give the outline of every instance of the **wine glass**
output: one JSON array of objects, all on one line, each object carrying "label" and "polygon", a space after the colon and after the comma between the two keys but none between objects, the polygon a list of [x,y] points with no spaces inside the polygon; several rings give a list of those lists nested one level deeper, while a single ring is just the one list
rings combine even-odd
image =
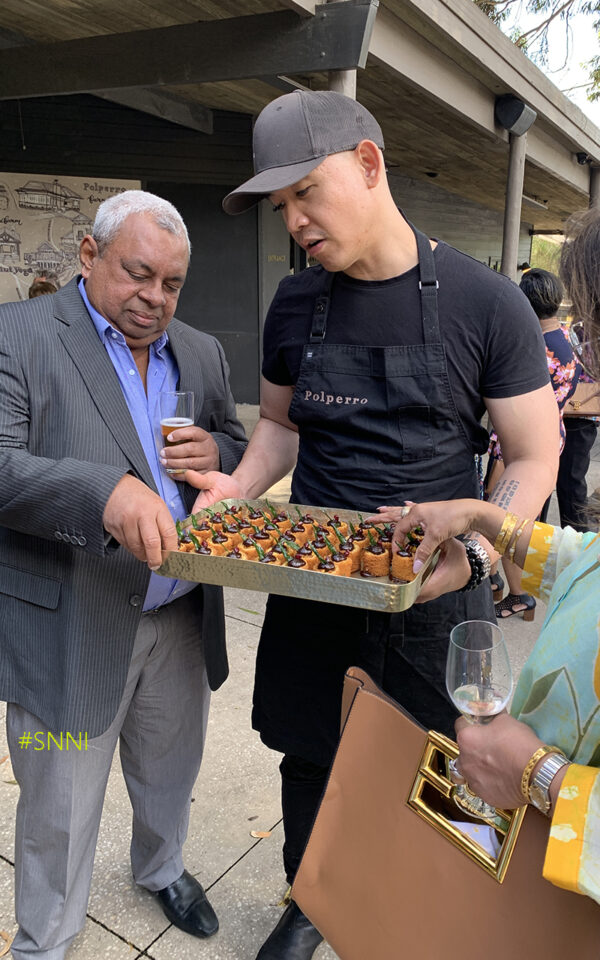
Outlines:
[{"label": "wine glass", "polygon": [[[451,699],[461,714],[471,723],[488,723],[507,706],[512,690],[512,673],[507,648],[502,631],[497,625],[487,621],[471,620],[459,624],[451,630],[446,669],[446,686]],[[497,815],[495,808],[474,795],[465,784],[456,784],[454,797],[458,805],[488,821],[494,821]]]}]

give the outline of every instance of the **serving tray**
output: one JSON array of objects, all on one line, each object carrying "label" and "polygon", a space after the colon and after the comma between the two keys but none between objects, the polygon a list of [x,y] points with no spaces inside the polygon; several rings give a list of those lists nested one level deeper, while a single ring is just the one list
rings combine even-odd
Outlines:
[{"label": "serving tray", "polygon": [[[163,562],[157,573],[164,576],[196,582],[226,586],[386,612],[402,612],[411,606],[437,563],[439,550],[433,555],[414,580],[406,583],[392,583],[388,577],[364,578],[358,571],[348,577],[233,558],[172,551],[163,554]],[[287,511],[292,519],[298,507],[302,514],[309,513],[318,521],[326,522],[334,514],[343,520],[350,520],[357,526],[361,519],[356,511],[297,504],[271,504],[264,500],[240,500],[229,499],[213,504],[209,510],[200,510],[193,516],[210,521],[211,512],[225,512],[228,507],[242,503],[270,513],[271,506]],[[192,523],[188,517],[182,526],[187,529]]]}]

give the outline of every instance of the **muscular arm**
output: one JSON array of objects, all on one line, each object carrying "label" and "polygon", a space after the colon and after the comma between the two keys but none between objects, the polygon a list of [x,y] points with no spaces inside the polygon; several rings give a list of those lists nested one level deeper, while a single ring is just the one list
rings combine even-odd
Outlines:
[{"label": "muscular arm", "polygon": [[486,405],[499,438],[505,465],[505,470],[490,497],[491,502],[524,518],[535,519],[554,486],[558,468],[559,444],[559,426],[558,409],[551,385],[547,384],[542,388],[516,397],[486,400]]},{"label": "muscular arm", "polygon": [[[523,518],[535,519],[554,486],[558,466],[559,430],[557,406],[551,384],[514,398],[486,400],[486,404],[501,443],[506,469],[492,495],[490,504],[473,501],[457,501],[439,506],[413,507],[408,518],[397,523],[396,531],[403,534],[412,526],[422,522],[427,531],[426,539],[417,553],[416,559],[423,563],[437,544],[444,543],[442,560],[419,596],[419,602],[424,602],[450,590],[462,587],[468,579],[469,573],[463,546],[448,538],[465,533],[480,539],[493,561],[499,556],[492,546],[507,510]],[[532,528],[530,524],[521,538],[515,559],[518,564],[522,564]],[[388,507],[380,510],[380,518],[394,522],[399,514]],[[460,506],[469,505],[467,510],[461,511]],[[457,526],[450,523],[458,517]]]},{"label": "muscular arm", "polygon": [[298,436],[296,427],[287,417],[294,386],[281,386],[270,383],[263,376],[261,384],[260,419],[253,433],[248,447],[233,476],[240,486],[245,497],[254,498],[259,496],[274,483],[286,475],[296,462],[298,447]]}]

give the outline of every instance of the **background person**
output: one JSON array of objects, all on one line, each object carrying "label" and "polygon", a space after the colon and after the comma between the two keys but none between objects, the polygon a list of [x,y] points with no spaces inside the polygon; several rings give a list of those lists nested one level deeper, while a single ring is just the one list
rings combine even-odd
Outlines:
[{"label": "background person", "polygon": [[[174,519],[188,513],[196,492],[171,480],[161,468],[153,425],[157,392],[168,389],[192,390],[196,396],[195,426],[181,429],[182,447],[199,469],[233,470],[247,444],[237,418],[223,352],[216,340],[172,318],[189,263],[189,243],[184,223],[172,204],[143,191],[127,191],[99,205],[92,235],[85,236],[80,247],[81,274],[53,296],[0,306],[0,519],[2,615],[0,619],[0,697],[8,702],[7,731],[14,772],[20,786],[15,845],[17,935],[11,948],[14,960],[60,960],[84,922],[104,793],[116,742],[133,809],[131,857],[134,880],[156,894],[169,921],[198,937],[215,933],[219,923],[199,883],[183,870],[182,847],[187,831],[191,793],[201,762],[210,695],[227,677],[222,590],[156,576],[162,549],[176,549]],[[35,751],[18,748],[25,731],[86,733],[87,751]]]},{"label": "background person", "polygon": [[[230,479],[217,473],[186,476],[205,492],[197,506],[228,496],[256,497],[294,466],[292,502],[371,511],[383,502],[402,503],[404,499],[476,496],[479,484],[473,456],[486,451],[488,435],[479,422],[487,406],[504,443],[508,466],[499,496],[537,514],[552,487],[556,471],[557,416],[538,323],[525,298],[510,281],[444,244],[413,230],[396,207],[385,174],[382,131],[373,116],[357,102],[334,92],[298,92],[278,98],[263,110],[254,127],[255,177],[225,198],[225,211],[239,214],[267,196],[296,242],[321,264],[282,281],[266,318],[260,419],[243,460]],[[270,596],[258,652],[252,721],[266,745],[285,754],[281,764],[285,875],[293,880],[321,796],[338,739],[343,677],[349,664],[362,666],[415,716],[429,726],[452,731],[456,712],[446,694],[444,678],[448,633],[454,623],[471,618],[494,618],[491,591],[462,544],[454,543],[421,596],[431,602],[396,615]],[[322,939],[293,902],[259,953],[260,960],[306,960]],[[532,416],[540,424],[533,441],[527,426]],[[177,450],[168,465],[188,465]],[[469,555],[481,552],[488,562],[484,545],[474,544]]]},{"label": "background person", "polygon": [[31,299],[43,295],[56,293],[59,288],[49,281],[41,280],[35,280],[28,289],[28,298]]},{"label": "background person", "polygon": [[[573,394],[581,373],[581,366],[575,359],[571,345],[558,320],[557,313],[564,298],[564,288],[558,276],[540,268],[529,268],[522,277],[520,287],[530,303],[539,321],[544,339],[550,377],[559,411],[559,453],[563,451],[565,440],[565,428],[563,420],[563,411],[569,397]],[[494,568],[491,578],[494,594],[496,616],[501,619],[520,613],[527,620],[533,620],[535,611],[535,598],[527,593],[521,593],[521,571],[504,557],[502,563],[509,589],[508,595],[502,600],[503,582]],[[488,473],[492,478],[490,486],[492,490],[503,471],[502,453],[497,434],[493,431],[490,438]],[[550,496],[541,510],[539,520],[546,522],[550,501]],[[535,424],[530,425],[535,430]]]}]

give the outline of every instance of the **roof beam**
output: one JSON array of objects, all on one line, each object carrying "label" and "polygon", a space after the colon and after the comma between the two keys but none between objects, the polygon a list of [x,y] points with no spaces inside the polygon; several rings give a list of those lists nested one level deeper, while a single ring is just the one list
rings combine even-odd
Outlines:
[{"label": "roof beam", "polygon": [[314,17],[300,17],[291,10],[187,24],[128,33],[93,37],[47,44],[36,44],[0,51],[0,100],[80,93],[106,92],[116,88],[148,87],[234,80],[270,75],[287,75],[365,67],[378,0],[345,0],[341,2],[317,6]]},{"label": "roof beam", "polygon": [[[450,112],[455,112],[479,131],[495,141],[508,141],[508,134],[494,122],[494,93],[468,72],[466,68],[442,52],[432,43],[383,8],[378,15],[373,33],[370,51],[371,61],[383,65],[411,86],[439,102]],[[589,172],[578,165],[573,154],[564,143],[543,133],[541,118],[528,133],[527,158],[559,179],[586,193],[589,189]]]},{"label": "roof beam", "polygon": [[210,135],[213,131],[213,114],[211,110],[203,105],[182,99],[169,92],[139,87],[135,88],[114,89],[109,91],[95,90],[95,95],[109,101],[118,103],[136,110],[153,115],[170,122]]}]

